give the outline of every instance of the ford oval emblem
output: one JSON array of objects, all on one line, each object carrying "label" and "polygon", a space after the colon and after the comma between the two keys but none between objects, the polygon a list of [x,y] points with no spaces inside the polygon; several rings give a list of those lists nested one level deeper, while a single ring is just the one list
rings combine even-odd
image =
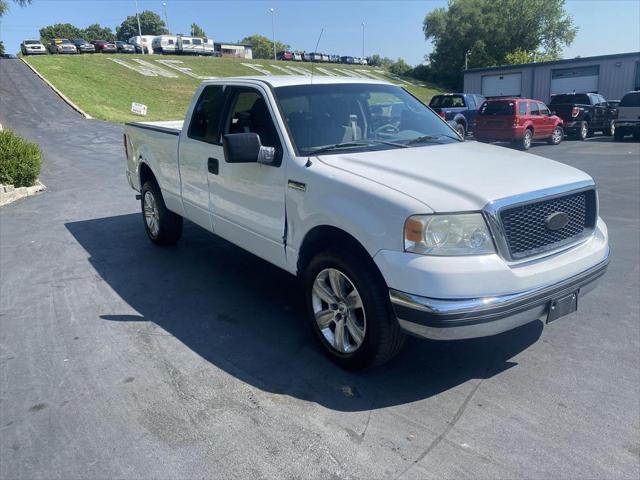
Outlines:
[{"label": "ford oval emblem", "polygon": [[554,212],[548,216],[545,220],[545,224],[547,229],[552,231],[556,231],[561,229],[565,227],[569,222],[569,216],[564,212]]}]

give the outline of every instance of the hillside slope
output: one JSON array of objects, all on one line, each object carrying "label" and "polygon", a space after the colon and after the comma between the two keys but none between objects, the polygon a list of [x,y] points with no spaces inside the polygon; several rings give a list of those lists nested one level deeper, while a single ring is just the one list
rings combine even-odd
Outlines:
[{"label": "hillside slope", "polygon": [[[88,114],[107,121],[120,122],[144,119],[149,121],[179,119],[183,118],[193,93],[202,80],[206,78],[265,74],[284,75],[310,74],[312,64],[263,60],[243,60],[222,58],[144,55],[121,55],[95,54],[69,56],[53,55],[23,58],[35,69]],[[315,64],[315,75],[361,76],[388,80],[403,86],[426,102],[439,91],[437,88],[421,84],[411,80],[394,78],[383,70],[365,66],[333,64]],[[131,102],[143,103],[149,107],[146,118],[131,114]]]}]

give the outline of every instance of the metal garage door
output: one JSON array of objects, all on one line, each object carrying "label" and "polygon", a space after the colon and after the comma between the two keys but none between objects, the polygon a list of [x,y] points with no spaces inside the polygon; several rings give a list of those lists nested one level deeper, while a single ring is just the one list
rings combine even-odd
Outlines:
[{"label": "metal garage door", "polygon": [[517,97],[521,95],[522,73],[511,73],[513,74],[486,75],[482,77],[482,95],[486,97],[500,97],[513,96]]},{"label": "metal garage door", "polygon": [[562,93],[581,93],[590,92],[595,93],[598,91],[599,71],[599,66],[578,67],[558,69],[552,70],[551,88],[550,95]]}]

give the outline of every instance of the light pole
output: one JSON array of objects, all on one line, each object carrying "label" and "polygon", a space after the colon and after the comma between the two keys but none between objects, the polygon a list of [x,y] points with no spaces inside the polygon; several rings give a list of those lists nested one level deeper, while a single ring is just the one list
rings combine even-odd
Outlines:
[{"label": "light pole", "polygon": [[162,2],[162,4],[164,12],[165,22],[167,30],[170,32],[169,24],[168,20],[167,11],[167,4],[166,2]]},{"label": "light pole", "polygon": [[144,55],[144,45],[142,37],[141,28],[140,18],[139,15],[138,4],[137,0],[135,0],[136,14],[138,26],[140,47],[142,55]]},{"label": "light pole", "polygon": [[362,58],[364,61],[365,57],[365,24],[366,23],[362,22]]},{"label": "light pole", "polygon": [[270,8],[272,25],[272,39],[273,45],[274,61],[276,61],[276,47],[275,38],[274,19],[274,8]]}]

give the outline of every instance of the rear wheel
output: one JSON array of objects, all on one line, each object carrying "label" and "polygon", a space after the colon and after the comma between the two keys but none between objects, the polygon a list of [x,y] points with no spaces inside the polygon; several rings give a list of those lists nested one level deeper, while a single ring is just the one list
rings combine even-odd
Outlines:
[{"label": "rear wheel", "polygon": [[614,133],[614,140],[619,142],[624,140],[625,133],[624,130],[620,129],[616,129]]},{"label": "rear wheel", "polygon": [[176,243],[179,239],[182,233],[183,221],[182,217],[168,210],[165,204],[159,187],[153,179],[143,184],[142,191],[141,205],[145,229],[150,240],[156,244],[161,245],[168,245]]},{"label": "rear wheel", "polygon": [[466,130],[464,125],[460,123],[457,123],[455,128],[457,133],[459,134],[462,139],[465,139],[466,134]]},{"label": "rear wheel", "polygon": [[533,131],[529,128],[528,128],[524,131],[522,139],[520,140],[519,145],[522,150],[528,150],[531,146],[533,138]]},{"label": "rear wheel", "polygon": [[578,132],[578,136],[577,138],[582,141],[586,140],[586,139],[589,135],[589,126],[588,122],[583,122]]},{"label": "rear wheel", "polygon": [[393,312],[389,299],[388,289],[372,261],[355,251],[348,250],[340,253],[324,252],[316,255],[305,270],[303,281],[309,319],[313,330],[320,343],[325,354],[332,360],[343,367],[351,369],[362,369],[370,366],[383,364],[395,356],[403,345],[404,335]]},{"label": "rear wheel", "polygon": [[557,145],[561,143],[563,139],[564,135],[564,132],[561,126],[556,126],[548,140],[548,143],[552,145]]}]

